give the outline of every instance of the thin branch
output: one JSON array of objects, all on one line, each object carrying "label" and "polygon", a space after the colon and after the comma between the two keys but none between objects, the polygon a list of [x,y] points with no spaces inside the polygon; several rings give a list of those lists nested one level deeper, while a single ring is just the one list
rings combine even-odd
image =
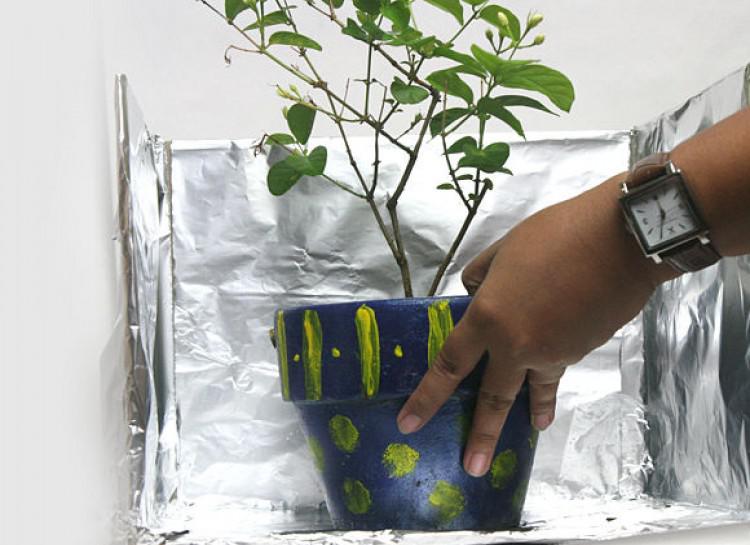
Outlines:
[{"label": "thin branch", "polygon": [[441,135],[442,144],[443,152],[450,175],[456,189],[455,190],[460,197],[467,210],[471,210],[471,204],[465,195],[463,191],[457,178],[456,172],[452,165],[448,152],[446,139],[444,135]]},{"label": "thin branch", "polygon": [[460,229],[458,234],[440,265],[431,285],[428,296],[433,296],[436,292],[448,267],[452,261],[458,248],[462,243],[465,236],[477,212],[486,193],[489,189],[489,185],[485,184],[480,193],[476,198]]}]

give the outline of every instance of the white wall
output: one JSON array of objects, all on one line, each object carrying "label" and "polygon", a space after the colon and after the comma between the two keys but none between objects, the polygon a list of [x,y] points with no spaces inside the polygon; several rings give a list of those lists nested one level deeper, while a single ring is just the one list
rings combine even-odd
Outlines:
[{"label": "white wall", "polygon": [[46,1],[36,2],[5,2],[0,17],[0,541],[3,545],[58,544],[100,545],[106,543],[106,491],[100,388],[99,355],[112,328],[112,295],[110,175],[109,155],[112,140],[104,119],[110,101],[109,78],[105,79],[94,0]]},{"label": "white wall", "polygon": [[[546,19],[540,28],[547,36],[547,42],[533,54],[569,75],[578,92],[572,115],[557,118],[541,115],[527,116],[530,129],[598,129],[627,128],[647,120],[750,61],[750,43],[747,39],[747,22],[750,18],[750,4],[744,0],[723,0],[715,4],[693,0],[536,0],[509,0],[501,3],[524,15],[530,8],[544,12]],[[223,56],[225,45],[242,43],[235,33],[194,0],[107,0],[107,72],[126,71],[155,132],[174,138],[204,138],[247,137],[283,127],[280,101],[271,84],[293,81],[263,58],[237,55],[231,67],[224,67]],[[299,8],[302,30],[331,45],[321,58],[322,72],[333,82],[343,82],[345,77],[363,77],[364,61],[362,46],[340,36],[327,20]],[[437,27],[452,20],[433,9],[433,21],[421,20],[424,27]],[[333,135],[334,128],[321,126],[320,135]],[[216,5],[223,6],[223,0],[213,0]]]},{"label": "white wall", "polygon": [[[106,475],[106,446],[102,444],[101,383],[98,358],[110,332],[113,315],[111,222],[112,76],[115,71],[127,72],[153,128],[164,136],[190,138],[251,136],[280,126],[279,102],[268,83],[280,75],[256,58],[238,59],[230,70],[223,66],[222,52],[231,35],[194,0],[69,0],[65,1],[6,2],[0,16],[0,355],[0,544],[105,545],[106,520],[112,489]],[[655,115],[750,60],[746,31],[750,5],[740,0],[709,4],[695,0],[609,2],[552,0],[532,5],[546,13],[548,42],[539,56],[568,73],[577,85],[578,100],[573,114],[562,119],[535,117],[528,123],[535,129],[626,127]],[[689,543],[747,542],[747,527],[695,534]],[[351,71],[350,49],[338,48],[325,59],[326,70],[343,77]],[[645,538],[638,543],[667,543],[687,538]],[[324,31],[325,23],[312,23],[311,35]],[[524,10],[529,3],[514,0],[506,5]]]}]

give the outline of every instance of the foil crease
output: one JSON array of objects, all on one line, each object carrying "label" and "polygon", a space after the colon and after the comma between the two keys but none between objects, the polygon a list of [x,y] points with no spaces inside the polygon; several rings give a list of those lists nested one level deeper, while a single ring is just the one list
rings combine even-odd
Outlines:
[{"label": "foil crease", "polygon": [[[527,532],[469,533],[331,532],[320,489],[293,408],[281,402],[273,350],[267,338],[274,308],[312,302],[399,296],[398,273],[369,211],[351,196],[316,179],[305,179],[283,199],[269,196],[264,177],[272,158],[258,152],[257,141],[165,141],[149,132],[123,77],[118,77],[119,231],[126,296],[123,310],[126,344],[113,362],[123,361],[128,445],[122,465],[129,479],[127,514],[133,543],[411,543],[489,543],[581,539],[602,540],[648,532],[701,527],[749,520],[748,511],[678,503],[667,493],[662,500],[644,493],[654,468],[641,388],[645,367],[641,339],[648,336],[636,321],[569,371],[561,383],[557,421],[540,439],[525,515]],[[497,181],[439,289],[440,294],[462,294],[459,271],[472,256],[532,212],[577,194],[627,166],[637,150],[654,149],[656,128],[634,130],[531,134],[526,142],[498,134],[513,143],[509,166],[517,176]],[[441,150],[433,142],[427,145],[402,202],[403,227],[418,293],[426,291],[431,276],[462,219],[461,207],[448,192],[434,190],[444,177]],[[387,199],[386,189],[404,165],[399,151],[382,145],[379,203]],[[320,138],[329,148],[329,170],[338,180],[355,183],[340,141]],[[363,166],[372,163],[367,139],[353,139],[354,152]],[[667,121],[659,130],[668,135]]]},{"label": "foil crease", "polygon": [[[750,257],[727,258],[711,268],[680,278],[661,287],[648,304],[643,314],[644,358],[640,390],[648,424],[646,440],[654,468],[646,490],[654,496],[739,509],[750,509],[750,314]],[[749,67],[734,73],[680,107],[637,129],[632,154],[634,161],[652,152],[669,150],[684,140],[748,105],[750,90],[750,71]]]}]

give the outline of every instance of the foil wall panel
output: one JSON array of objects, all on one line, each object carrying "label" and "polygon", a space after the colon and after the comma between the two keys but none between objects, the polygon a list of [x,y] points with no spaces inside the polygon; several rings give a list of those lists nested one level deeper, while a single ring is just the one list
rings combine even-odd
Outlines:
[{"label": "foil wall panel", "polygon": [[[648,483],[648,492],[658,497],[743,509],[750,508],[750,368],[750,257],[727,258],[709,269],[682,277],[660,287],[644,311],[644,363],[641,388],[648,426],[646,438],[654,469]],[[656,151],[668,151],[691,136],[748,105],[750,71],[750,67],[734,73],[678,108],[635,130],[633,141],[632,162]]]}]

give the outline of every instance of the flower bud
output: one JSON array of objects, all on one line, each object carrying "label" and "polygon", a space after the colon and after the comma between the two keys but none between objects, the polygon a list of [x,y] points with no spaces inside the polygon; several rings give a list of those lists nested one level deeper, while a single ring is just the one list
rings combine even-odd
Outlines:
[{"label": "flower bud", "polygon": [[540,34],[535,37],[533,41],[533,45],[536,46],[543,44],[545,40],[545,36],[544,34]]},{"label": "flower bud", "polygon": [[527,29],[531,29],[539,25],[544,19],[542,14],[537,12],[529,14],[527,21]]},{"label": "flower bud", "polygon": [[509,20],[506,14],[501,11],[498,11],[497,16],[498,21],[501,28],[508,28],[509,26]]},{"label": "flower bud", "polygon": [[492,31],[490,29],[486,29],[485,32],[485,36],[488,41],[492,42],[493,40],[494,35]]},{"label": "flower bud", "polygon": [[300,96],[300,93],[298,88],[294,84],[290,84],[290,89],[295,95]]},{"label": "flower bud", "polygon": [[286,119],[288,115],[289,109],[288,107],[284,106],[282,109],[282,114],[285,119]]}]

